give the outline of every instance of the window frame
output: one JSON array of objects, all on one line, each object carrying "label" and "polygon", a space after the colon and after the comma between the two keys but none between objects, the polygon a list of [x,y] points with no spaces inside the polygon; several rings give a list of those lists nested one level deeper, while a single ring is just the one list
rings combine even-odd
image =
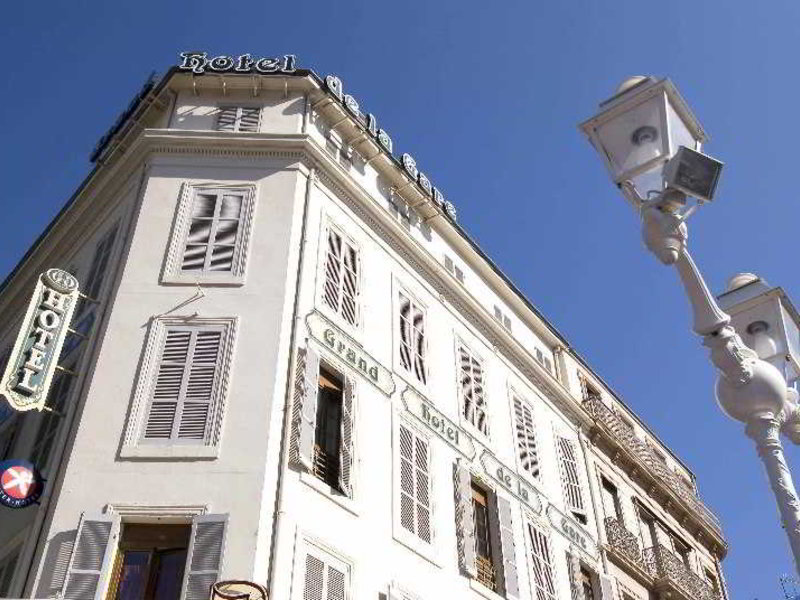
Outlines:
[{"label": "window frame", "polygon": [[[162,284],[205,285],[220,285],[239,286],[245,283],[247,266],[254,221],[257,192],[257,185],[251,182],[233,183],[198,183],[184,182],[180,190],[170,239],[160,281]],[[231,271],[182,271],[182,264],[192,220],[192,207],[198,194],[213,192],[241,192],[243,197]]]},{"label": "window frame", "polygon": [[[158,317],[152,319],[146,336],[141,364],[136,381],[120,454],[120,458],[217,458],[220,453],[228,393],[232,375],[233,357],[239,317],[201,318],[191,319],[176,317]],[[205,439],[196,443],[189,442],[173,443],[145,443],[142,437],[152,394],[154,388],[161,355],[170,327],[188,327],[202,327],[221,328],[222,332],[217,365],[217,373],[211,400],[209,432]]]},{"label": "window frame", "polygon": [[[458,406],[459,423],[467,432],[485,444],[489,444],[492,439],[493,426],[491,414],[489,410],[488,389],[487,362],[483,354],[476,352],[474,349],[477,344],[467,342],[464,337],[456,333],[454,339],[455,382]],[[464,411],[464,398],[461,380],[461,361],[459,349],[462,345],[470,354],[472,358],[476,358],[481,365],[483,378],[483,391],[485,420],[487,432],[483,432],[479,428],[466,418]]]},{"label": "window frame", "polygon": [[[412,292],[408,287],[395,278],[393,288],[392,317],[393,347],[393,359],[395,367],[394,371],[413,387],[426,393],[429,388],[431,371],[430,366],[430,340],[429,317],[429,306],[420,300],[420,295]],[[418,379],[413,370],[413,363],[411,369],[407,369],[402,363],[401,352],[402,337],[400,329],[400,319],[401,295],[405,296],[412,302],[412,307],[416,306],[423,314],[424,331],[423,350],[422,356],[423,360],[424,381]]]},{"label": "window frame", "polygon": [[[307,569],[307,558],[309,554],[322,561],[326,569],[325,574],[330,566],[341,569],[345,576],[344,591],[344,600],[349,600],[353,599],[354,565],[353,560],[331,546],[312,536],[298,530],[292,578],[292,591],[290,595],[290,600],[303,600],[305,592],[305,581]],[[327,600],[327,593],[322,599]]]},{"label": "window frame", "polygon": [[[587,526],[589,522],[589,516],[590,497],[588,492],[587,475],[581,465],[580,444],[573,436],[557,429],[554,433],[555,453],[558,465],[564,511],[582,525]],[[576,482],[580,495],[582,506],[582,512],[571,505],[569,498],[568,486],[570,485],[562,454],[561,439],[570,444],[575,455],[574,461]]]},{"label": "window frame", "polygon": [[[363,330],[363,286],[364,282],[363,271],[363,246],[350,233],[346,233],[345,228],[329,217],[325,217],[320,232],[317,263],[316,304],[325,315],[330,317],[335,323],[347,332],[358,334]],[[331,229],[342,238],[343,244],[346,243],[355,248],[357,269],[356,278],[355,313],[355,323],[351,323],[342,315],[340,310],[333,309],[325,300],[326,271],[328,252],[328,241]]]},{"label": "window frame", "polygon": [[[434,518],[437,509],[436,502],[438,487],[435,482],[435,454],[433,437],[410,420],[395,413],[392,431],[392,506],[393,538],[435,565],[441,567],[441,561],[438,548],[438,533]],[[400,479],[401,471],[400,430],[401,426],[411,431],[413,435],[425,441],[428,449],[428,482],[430,534],[431,542],[426,542],[415,533],[402,526],[400,505],[401,483]]]}]

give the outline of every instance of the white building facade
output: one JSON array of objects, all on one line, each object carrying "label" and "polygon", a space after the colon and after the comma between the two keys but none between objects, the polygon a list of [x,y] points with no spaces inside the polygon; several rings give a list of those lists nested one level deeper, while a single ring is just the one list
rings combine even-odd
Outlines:
[{"label": "white building facade", "polygon": [[192,55],[144,90],[95,153],[95,169],[0,289],[0,351],[11,346],[38,273],[55,266],[72,272],[89,298],[78,306],[48,403],[55,413],[0,413],[0,459],[28,458],[48,479],[40,507],[0,508],[0,597],[207,599],[213,581],[240,578],[262,583],[274,599],[331,600],[470,598],[625,600],[727,598],[720,563],[728,549],[717,520],[697,496],[694,476],[618,398],[456,224],[455,210],[407,154],[395,159],[390,138],[335,79],[296,68],[293,57],[262,59]]}]

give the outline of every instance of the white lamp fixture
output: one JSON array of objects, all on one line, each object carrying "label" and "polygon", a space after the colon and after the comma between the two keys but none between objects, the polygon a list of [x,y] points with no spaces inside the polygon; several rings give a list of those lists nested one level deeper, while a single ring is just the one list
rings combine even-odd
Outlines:
[{"label": "white lamp fixture", "polygon": [[[600,112],[580,125],[581,129],[604,160],[613,181],[619,186],[630,181],[638,194],[646,197],[649,192],[662,190],[662,170],[682,146],[692,152],[675,165],[675,181],[689,182],[692,178],[688,174],[693,164],[698,162],[707,168],[707,164],[697,160],[702,144],[709,138],[669,78],[658,80],[653,77],[638,76],[629,78],[620,85],[615,95],[600,104]],[[704,188],[696,184],[677,187],[691,196],[709,190],[712,194],[719,172],[718,168],[712,185],[706,184]],[[711,195],[706,193],[696,197],[706,199]],[[658,185],[656,189],[644,189],[649,185]],[[711,177],[702,178],[707,182]]]}]

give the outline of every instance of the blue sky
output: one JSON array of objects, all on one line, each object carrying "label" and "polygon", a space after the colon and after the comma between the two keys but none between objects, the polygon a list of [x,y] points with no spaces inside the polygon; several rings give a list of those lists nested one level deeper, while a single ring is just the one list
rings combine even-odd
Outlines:
[{"label": "blue sky", "polygon": [[[212,53],[268,55],[296,53],[299,65],[340,76],[365,109],[377,115],[400,151],[409,151],[459,210],[459,221],[618,392],[696,472],[704,499],[721,515],[731,546],[725,569],[734,598],[778,598],[780,573],[793,571],[790,555],[756,452],[738,424],[722,416],[713,397],[714,373],[699,339],[690,332],[690,314],[676,275],[644,251],[636,218],[611,185],[599,161],[575,127],[626,77],[635,73],[671,76],[713,139],[705,149],[726,163],[715,204],[699,211],[690,221],[690,246],[713,291],[721,291],[728,276],[740,271],[756,271],[800,302],[795,240],[800,209],[786,175],[796,171],[798,30],[800,4],[791,1],[553,2],[251,2],[67,2],[55,0],[48,3],[14,2],[4,7],[0,36],[3,63],[0,168],[4,181],[0,227],[0,275],[7,273],[88,172],[88,152],[151,71],[173,65],[179,51],[201,49]],[[798,474],[800,452],[790,447],[788,457]]]}]

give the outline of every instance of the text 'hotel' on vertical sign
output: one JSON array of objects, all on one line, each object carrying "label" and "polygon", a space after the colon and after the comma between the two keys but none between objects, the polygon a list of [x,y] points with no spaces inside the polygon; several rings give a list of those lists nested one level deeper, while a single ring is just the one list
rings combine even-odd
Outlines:
[{"label": "text 'hotel' on vertical sign", "polygon": [[58,269],[49,269],[39,277],[6,368],[0,381],[0,393],[14,410],[20,411],[35,410],[41,411],[45,406],[48,392],[79,295],[77,279],[68,272]]}]

